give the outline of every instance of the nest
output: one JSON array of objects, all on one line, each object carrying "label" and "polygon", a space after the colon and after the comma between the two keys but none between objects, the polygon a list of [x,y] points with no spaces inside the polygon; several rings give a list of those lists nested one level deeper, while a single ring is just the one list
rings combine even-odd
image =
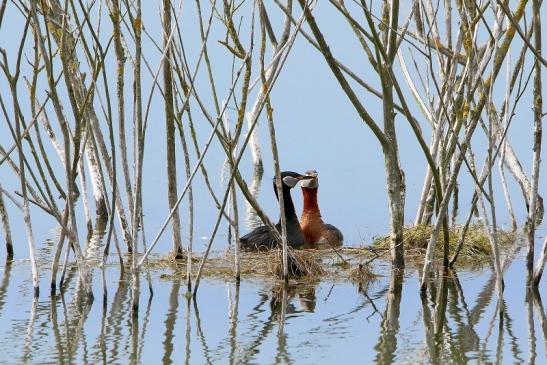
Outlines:
[{"label": "nest", "polygon": [[[362,263],[370,258],[369,253],[361,248],[339,248],[335,251],[331,249],[307,249],[297,250],[289,249],[288,256],[288,279],[296,279],[300,282],[310,282],[322,279],[337,280],[351,280],[355,282],[362,282],[373,279],[377,276],[372,271],[372,265]],[[256,252],[242,252],[240,259],[240,270],[242,278],[269,278],[283,279],[282,252],[281,248],[268,251]],[[233,252],[228,252],[212,255],[207,260],[202,274],[206,277],[213,277],[226,279],[234,277],[234,257]],[[147,266],[149,270],[157,270],[162,272],[161,277],[166,279],[179,278],[186,278],[186,260],[175,260],[169,256],[162,258],[151,258]],[[202,258],[193,254],[192,261],[192,273],[195,277]],[[165,273],[169,269],[171,273]],[[355,273],[361,272],[360,276]]]},{"label": "nest", "polygon": [[[490,241],[486,226],[479,224],[474,224],[469,226],[457,262],[461,265],[471,265],[482,264],[490,262],[493,255]],[[429,225],[418,225],[411,227],[405,227],[403,230],[403,241],[405,253],[405,259],[410,259],[410,261],[422,262],[432,231],[433,227]],[[449,230],[449,248],[450,254],[454,253],[460,240],[463,230],[463,226],[458,225],[453,227]],[[500,249],[508,248],[515,240],[516,233],[502,230],[497,230],[498,242]],[[389,249],[389,236],[378,237],[372,244],[377,249]],[[436,257],[442,256],[444,237],[444,233],[442,228],[436,246]]]},{"label": "nest", "polygon": [[[303,277],[314,278],[325,276],[326,272],[319,263],[316,258],[313,257],[313,254],[308,251],[301,250],[297,251],[289,248],[287,257],[288,269],[288,278],[301,278]],[[281,248],[276,250],[274,250],[273,260],[269,261],[269,273],[283,279],[283,257]]]}]

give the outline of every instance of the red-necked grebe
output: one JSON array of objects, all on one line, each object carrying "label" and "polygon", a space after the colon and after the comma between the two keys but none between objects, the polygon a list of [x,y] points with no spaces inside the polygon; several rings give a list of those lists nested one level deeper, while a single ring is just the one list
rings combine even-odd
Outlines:
[{"label": "red-necked grebe", "polygon": [[319,185],[318,180],[318,173],[314,170],[309,170],[305,174],[313,178],[302,182],[301,186],[304,204],[301,219],[301,227],[305,237],[307,244],[311,245],[322,244],[328,244],[332,246],[340,246],[343,242],[343,236],[340,230],[334,226],[323,222],[317,200],[318,189]]},{"label": "red-necked grebe", "polygon": [[[311,179],[314,177],[304,175],[290,171],[285,171],[281,173],[284,207],[284,211],[286,222],[288,244],[294,248],[301,248],[306,242],[306,241],[296,214],[290,191],[300,180]],[[243,249],[251,251],[262,250],[267,250],[277,246],[272,234],[267,226],[260,226],[239,239],[240,245]],[[276,225],[276,229],[281,233],[281,219]],[[277,199],[278,195],[274,180],[273,188]]]}]

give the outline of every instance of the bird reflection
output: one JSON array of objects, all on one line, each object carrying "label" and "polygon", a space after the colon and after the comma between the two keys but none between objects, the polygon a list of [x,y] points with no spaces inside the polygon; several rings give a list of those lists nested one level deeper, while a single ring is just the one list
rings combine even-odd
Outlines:
[{"label": "bird reflection", "polygon": [[286,309],[285,314],[293,314],[298,313],[313,312],[315,311],[316,301],[315,287],[307,284],[298,284],[288,285],[284,283],[276,286],[272,289],[272,296],[270,302],[271,311],[273,315],[279,316],[284,305]]},{"label": "bird reflection", "polygon": [[[251,326],[249,333],[241,333],[242,337],[250,336],[255,339],[246,345],[241,345],[241,356],[237,359],[236,363],[249,363],[260,351],[261,345],[268,339],[271,332],[276,328],[276,323],[278,330],[276,336],[277,341],[276,356],[277,362],[286,363],[291,363],[295,361],[290,359],[290,354],[287,350],[288,335],[285,330],[285,325],[288,315],[296,315],[314,311],[316,304],[315,286],[307,284],[293,284],[279,283],[270,288],[259,293],[260,300],[246,319],[258,324]],[[270,314],[266,320],[260,321],[260,314],[264,312],[264,308],[267,304],[269,300]]]}]

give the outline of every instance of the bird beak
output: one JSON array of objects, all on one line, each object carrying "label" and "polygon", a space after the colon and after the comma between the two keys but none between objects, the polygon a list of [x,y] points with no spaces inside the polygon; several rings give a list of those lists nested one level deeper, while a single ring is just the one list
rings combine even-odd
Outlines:
[{"label": "bird beak", "polygon": [[308,176],[309,176],[313,178],[317,178],[318,174],[316,171],[312,170],[310,171],[309,171],[305,173],[307,177]]},{"label": "bird beak", "polygon": [[302,175],[298,177],[298,180],[308,180],[316,178],[314,177],[316,176],[306,175]]}]

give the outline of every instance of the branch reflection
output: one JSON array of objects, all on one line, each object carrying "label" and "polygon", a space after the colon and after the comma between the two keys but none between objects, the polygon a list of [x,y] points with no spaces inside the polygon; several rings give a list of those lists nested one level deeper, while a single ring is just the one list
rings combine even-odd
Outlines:
[{"label": "branch reflection", "polygon": [[397,338],[399,330],[399,321],[403,279],[403,270],[392,270],[391,272],[386,306],[381,324],[380,334],[375,349],[377,351],[376,362],[380,364],[391,364],[394,362],[397,348]]}]

